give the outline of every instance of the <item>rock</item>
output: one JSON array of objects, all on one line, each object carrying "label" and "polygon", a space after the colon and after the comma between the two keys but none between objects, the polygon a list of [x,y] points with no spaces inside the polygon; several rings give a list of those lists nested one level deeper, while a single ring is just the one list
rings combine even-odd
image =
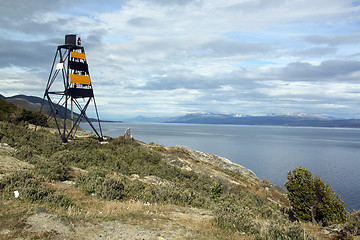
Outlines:
[{"label": "rock", "polygon": [[127,138],[133,139],[131,132],[131,130],[132,129],[128,128],[125,130],[124,137]]},{"label": "rock", "polygon": [[17,151],[6,143],[0,143],[0,149],[6,151],[10,153],[13,153]]},{"label": "rock", "polygon": [[209,163],[215,165],[217,165],[225,169],[228,169],[239,173],[239,174],[258,179],[257,178],[256,174],[252,171],[240,165],[234,163],[227,159],[213,154],[200,152],[189,148],[184,146],[173,146],[172,148],[174,149],[181,150],[187,153],[195,159],[196,159],[200,161]]},{"label": "rock", "polygon": [[[57,238],[55,239],[72,239],[74,238],[68,237],[65,236],[71,236],[71,232],[69,227],[62,222],[60,218],[56,215],[51,214],[46,212],[40,212],[32,215],[27,219],[26,224],[30,226],[26,230],[26,231],[33,232],[39,232],[52,231],[57,233]],[[39,211],[47,211],[43,208],[39,207],[40,208],[33,208],[38,210]]]},{"label": "rock", "polygon": [[7,229],[4,229],[0,231],[0,235],[6,235],[11,233],[11,230]]},{"label": "rock", "polygon": [[141,177],[137,174],[133,174],[129,177],[136,179],[139,179]]},{"label": "rock", "polygon": [[172,184],[168,181],[157,176],[152,175],[150,176],[145,176],[143,180],[142,178],[142,181],[145,182],[156,185],[163,185],[167,184],[171,185]]}]

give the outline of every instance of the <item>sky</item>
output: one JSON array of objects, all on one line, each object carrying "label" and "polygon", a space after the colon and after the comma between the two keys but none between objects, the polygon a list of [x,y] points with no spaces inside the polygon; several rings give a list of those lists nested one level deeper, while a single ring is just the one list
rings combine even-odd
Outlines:
[{"label": "sky", "polygon": [[341,118],[360,118],[360,1],[350,0],[122,0],[51,0],[0,0],[0,94],[8,97],[19,94],[43,97],[53,60],[58,45],[62,45],[66,34],[78,34],[81,38],[86,54],[100,118],[108,120],[121,120],[137,116],[170,116],[198,112],[226,113],[252,115],[262,115],[304,112],[311,114]]}]

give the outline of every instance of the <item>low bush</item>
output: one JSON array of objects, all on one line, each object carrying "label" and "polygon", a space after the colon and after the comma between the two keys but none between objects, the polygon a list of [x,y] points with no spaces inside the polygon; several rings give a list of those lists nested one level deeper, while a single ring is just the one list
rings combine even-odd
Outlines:
[{"label": "low bush", "polygon": [[353,212],[348,214],[348,220],[345,226],[346,231],[353,235],[360,235],[360,211],[356,211],[354,210]]},{"label": "low bush", "polygon": [[112,200],[122,200],[125,196],[124,184],[118,179],[112,178],[106,178],[104,182],[100,185],[100,189],[99,194],[101,198]]},{"label": "low bush", "polygon": [[43,155],[41,156],[49,157],[55,153],[63,149],[64,147],[59,137],[53,134],[44,131],[40,132],[35,132],[29,129],[27,125],[23,125],[15,124],[7,122],[0,122],[0,141],[4,142],[17,149],[17,157],[21,159],[27,161],[34,154]]},{"label": "low bush", "polygon": [[92,170],[87,173],[88,174],[78,176],[76,182],[76,186],[81,189],[84,193],[89,195],[92,194],[98,194],[100,190],[99,189],[101,185],[104,181],[106,175],[105,171],[96,170]]},{"label": "low bush", "polygon": [[50,180],[59,181],[64,181],[69,179],[69,167],[66,166],[60,162],[52,160],[46,160],[44,161],[36,163],[37,171],[45,177]]},{"label": "low bush", "polygon": [[15,120],[17,122],[21,122],[23,121],[32,124],[40,126],[48,126],[47,119],[48,117],[44,114],[37,111],[33,111],[25,109],[21,109],[21,111],[20,113]]},{"label": "low bush", "polygon": [[287,239],[291,240],[296,239],[304,239],[304,234],[306,239],[316,239],[315,237],[307,234],[305,234],[303,227],[297,222],[289,222],[285,215],[282,215],[276,205],[266,202],[249,192],[248,194],[242,196],[242,198],[238,198],[238,196],[228,196],[220,198],[215,208],[215,214],[214,223],[218,226],[238,232],[253,236],[254,239]]},{"label": "low bush", "polygon": [[87,194],[94,194],[99,197],[110,200],[121,200],[125,199],[130,200],[130,199],[144,202],[157,203],[169,203],[178,205],[200,207],[206,207],[210,206],[209,192],[197,192],[196,190],[170,184],[163,184],[159,185],[142,182],[136,179],[132,180],[124,176],[106,176],[106,173],[102,171],[90,171],[86,174],[78,177],[75,185]]},{"label": "low bush", "polygon": [[231,197],[227,197],[221,199],[216,206],[215,211],[215,224],[223,228],[231,229],[240,233],[255,234],[260,234],[260,225],[254,221],[255,217],[254,212],[248,207],[244,205],[239,204],[234,197],[230,198]]}]

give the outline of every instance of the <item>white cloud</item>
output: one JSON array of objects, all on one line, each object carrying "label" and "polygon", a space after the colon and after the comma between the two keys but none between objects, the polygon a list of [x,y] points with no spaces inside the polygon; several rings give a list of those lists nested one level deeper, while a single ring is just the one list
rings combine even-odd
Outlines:
[{"label": "white cloud", "polygon": [[[4,5],[0,12],[0,32],[3,36],[0,40],[0,80],[3,85],[1,94],[9,95],[18,93],[42,95],[57,45],[63,44],[65,34],[78,33],[82,37],[87,55],[96,97],[100,109],[108,119],[119,119],[126,115],[161,115],[200,111],[253,113],[260,114],[287,111],[306,111],[336,114],[335,108],[343,109],[339,114],[348,116],[352,114],[356,115],[355,106],[360,90],[356,83],[360,77],[359,42],[358,27],[360,6],[356,6],[349,0],[226,0],[217,1],[193,0],[154,0],[148,1],[134,0],[118,1],[110,0],[105,2],[96,0],[76,2],[66,0],[47,3],[37,0],[32,2],[14,1]],[[29,78],[34,79],[36,84],[29,83]]]}]

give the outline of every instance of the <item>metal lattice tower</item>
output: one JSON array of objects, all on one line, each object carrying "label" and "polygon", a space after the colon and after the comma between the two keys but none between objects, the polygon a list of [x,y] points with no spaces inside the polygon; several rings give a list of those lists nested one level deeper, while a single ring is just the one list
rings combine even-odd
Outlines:
[{"label": "metal lattice tower", "polygon": [[[46,99],[50,107],[51,115],[54,118],[58,131],[62,138],[63,142],[66,142],[75,135],[81,121],[86,120],[100,140],[102,140],[103,136],[97,108],[94,95],[84,48],[81,45],[81,39],[76,35],[65,35],[65,44],[58,46],[53,62],[45,91],[41,108],[42,110]],[[86,112],[92,100],[94,104],[97,118],[98,127],[96,128],[87,116]],[[81,112],[74,120],[73,111],[74,105]],[[59,109],[64,107],[63,119],[59,119]],[[71,112],[69,117],[68,108],[70,104],[71,108]],[[67,126],[66,122],[70,121],[71,125]]]}]

